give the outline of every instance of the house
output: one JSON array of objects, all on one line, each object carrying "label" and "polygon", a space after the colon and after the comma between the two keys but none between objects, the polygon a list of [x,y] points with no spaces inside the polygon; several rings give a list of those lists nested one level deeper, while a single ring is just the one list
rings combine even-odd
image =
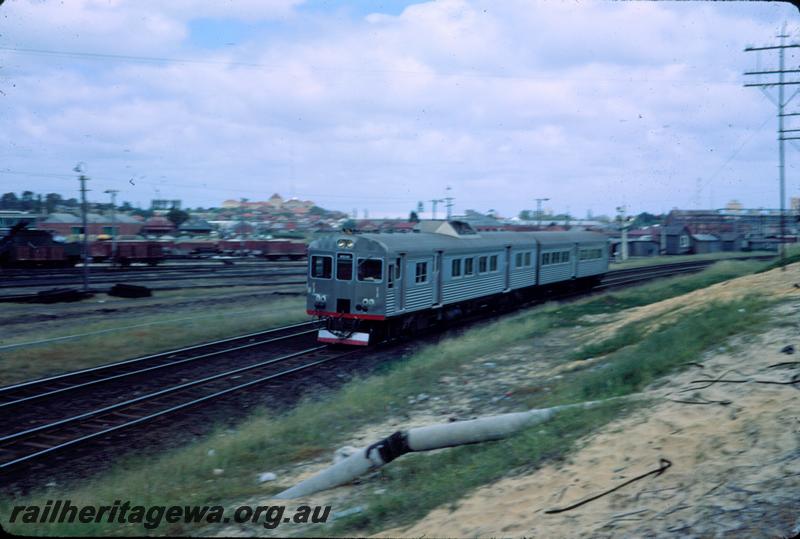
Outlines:
[{"label": "house", "polygon": [[205,220],[197,218],[192,218],[178,226],[178,231],[182,234],[191,236],[208,235],[213,230],[213,226]]},{"label": "house", "polygon": [[161,236],[166,234],[170,234],[175,231],[175,225],[168,219],[162,216],[153,216],[147,220],[141,228],[141,233],[147,235]]}]

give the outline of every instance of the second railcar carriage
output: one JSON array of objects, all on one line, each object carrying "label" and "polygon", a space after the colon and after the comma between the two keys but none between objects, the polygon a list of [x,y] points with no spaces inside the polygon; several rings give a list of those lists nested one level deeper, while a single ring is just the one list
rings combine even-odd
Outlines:
[{"label": "second railcar carriage", "polygon": [[420,223],[418,234],[336,234],[314,241],[309,247],[309,264],[307,313],[322,318],[325,324],[317,336],[321,342],[362,345],[400,334],[407,333],[478,310],[520,302],[557,287],[591,287],[608,269],[608,241],[605,235],[588,232],[489,232],[478,234],[466,223],[455,221],[430,221]]}]

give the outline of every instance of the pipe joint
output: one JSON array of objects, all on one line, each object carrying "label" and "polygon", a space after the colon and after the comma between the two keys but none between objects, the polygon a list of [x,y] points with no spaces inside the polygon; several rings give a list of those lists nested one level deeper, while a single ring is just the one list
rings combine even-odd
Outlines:
[{"label": "pipe joint", "polygon": [[402,431],[396,431],[395,433],[367,447],[365,454],[366,458],[370,459],[370,454],[373,450],[377,451],[379,456],[384,463],[388,463],[402,455],[412,451],[408,444],[408,436],[406,432]]}]

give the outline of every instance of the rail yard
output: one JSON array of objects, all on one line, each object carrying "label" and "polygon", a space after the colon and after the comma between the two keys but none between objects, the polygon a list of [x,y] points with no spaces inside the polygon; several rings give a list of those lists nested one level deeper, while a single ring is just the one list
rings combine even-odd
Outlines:
[{"label": "rail yard", "polygon": [[800,4],[752,2],[495,2],[479,0],[148,2],[0,0],[0,526],[0,532],[19,537],[230,537],[685,538],[800,539],[800,191],[796,176],[800,136]]}]

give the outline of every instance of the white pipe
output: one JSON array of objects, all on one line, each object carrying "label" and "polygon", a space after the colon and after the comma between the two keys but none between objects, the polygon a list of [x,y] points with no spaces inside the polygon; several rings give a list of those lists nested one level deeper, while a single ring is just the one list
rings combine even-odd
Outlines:
[{"label": "white pipe", "polygon": [[367,472],[383,465],[408,452],[423,451],[504,438],[524,428],[547,421],[562,410],[577,408],[588,408],[605,401],[590,401],[588,402],[486,417],[472,420],[413,428],[406,431],[398,431],[374,444],[360,449],[344,460],[324,470],[318,474],[276,495],[276,499],[290,499],[306,496],[347,483]]}]

